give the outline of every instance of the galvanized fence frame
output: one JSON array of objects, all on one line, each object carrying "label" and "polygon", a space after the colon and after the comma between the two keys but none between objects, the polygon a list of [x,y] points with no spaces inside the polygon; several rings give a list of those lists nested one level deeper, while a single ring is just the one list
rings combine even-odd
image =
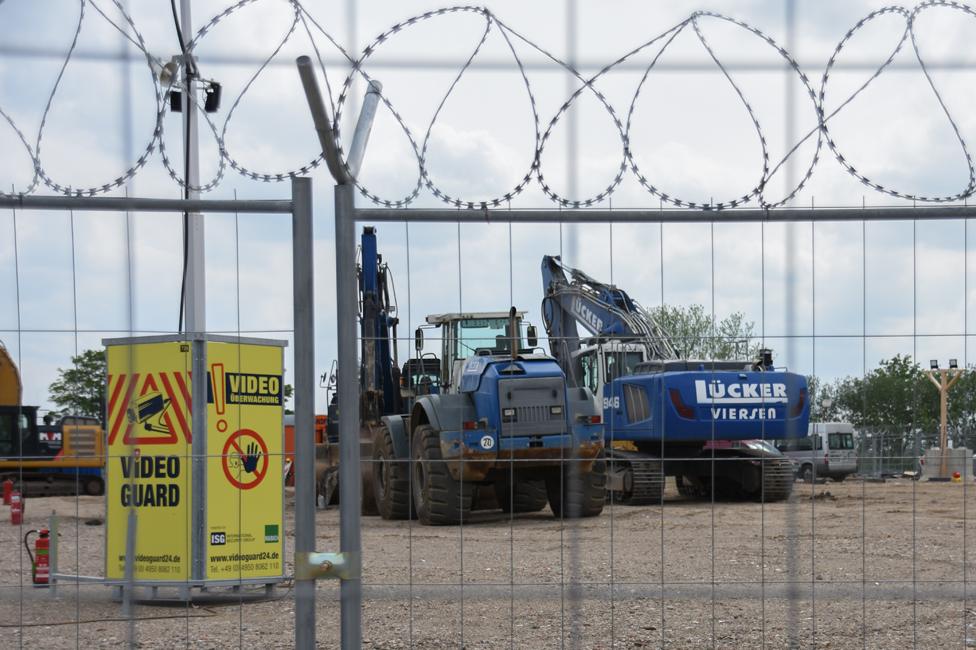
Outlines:
[{"label": "galvanized fence frame", "polygon": [[[341,183],[335,187],[337,314],[339,429],[341,450],[340,483],[354,488],[341,501],[342,552],[352,558],[356,565],[355,578],[342,580],[342,649],[347,650],[362,647],[361,529],[359,468],[361,462],[359,436],[357,333],[357,283],[355,227],[357,223],[511,223],[547,223],[570,224],[601,223],[635,224],[692,223],[763,223],[810,224],[830,222],[914,221],[920,223],[935,220],[969,220],[976,216],[976,207],[962,206],[867,208],[800,208],[715,210],[613,210],[591,209],[551,210],[511,210],[482,208],[477,210],[360,208],[354,206],[354,186]],[[789,583],[791,608],[798,598],[794,583]],[[798,611],[791,609],[791,617],[798,616]]]},{"label": "galvanized fence frame", "polygon": [[[355,231],[356,223],[399,222],[483,223],[487,221],[515,223],[680,223],[778,222],[799,223],[839,221],[871,221],[949,219],[972,219],[974,210],[963,206],[914,208],[820,209],[798,209],[714,211],[528,210],[436,210],[355,208],[353,187],[336,186],[336,255],[340,390],[341,452],[345,483],[358,492],[359,447],[356,397],[358,388],[354,370],[356,366]],[[311,275],[311,221],[306,231],[297,223],[294,230],[295,302],[296,430],[312,432],[314,423],[314,372]],[[314,552],[314,457],[310,435],[298,437],[299,444],[307,437],[309,446],[299,455],[297,470],[300,483],[296,489],[297,510],[296,521],[296,551]],[[362,587],[358,574],[342,581],[342,625],[343,647],[357,648],[361,642]],[[114,210],[130,199],[78,199],[79,205],[69,205],[77,199],[66,197],[25,197],[0,201],[0,207],[19,209],[87,209]],[[300,579],[296,586],[296,642],[299,647],[314,646],[314,582]],[[362,548],[359,509],[342,507],[342,551],[354,559],[358,570]],[[229,211],[248,211],[221,201],[164,202],[165,210],[220,211],[222,202]],[[568,47],[575,63],[576,39],[575,0],[567,1],[571,14],[567,30]],[[389,64],[395,67],[437,65],[431,62]],[[358,503],[358,495],[348,491],[344,502]],[[570,163],[570,176],[577,176],[575,155]],[[304,354],[299,354],[299,339],[308,341]],[[351,10],[352,36],[355,41],[355,12]],[[128,209],[151,210],[144,205]],[[292,209],[300,203],[293,195]],[[309,234],[305,238],[296,237],[298,232]]]},{"label": "galvanized fence frame", "polygon": [[[126,197],[36,196],[30,195],[0,196],[0,209],[21,210],[62,210],[130,212],[184,212],[201,214],[214,213],[290,214],[292,218],[293,294],[295,349],[295,412],[296,558],[314,551],[315,521],[314,411],[315,371],[314,367],[313,220],[311,178],[292,178],[290,200],[251,200],[165,199]],[[206,410],[197,408],[192,413],[193,438],[191,484],[194,490],[205,484],[204,462],[207,458],[205,427]],[[134,631],[131,626],[131,600],[136,584],[130,570],[123,588],[123,610],[130,617],[129,644],[135,647]],[[303,602],[314,601],[314,577],[296,579],[296,600]],[[310,609],[312,619],[301,618],[296,610],[296,646],[307,645],[301,636],[310,630],[314,640],[314,609]],[[191,533],[193,548],[203,543],[204,521],[194,512]],[[206,361],[203,355],[194,353],[192,371],[196,377],[207,377]],[[193,399],[196,404],[206,404],[206,384],[193,382]],[[203,340],[207,333],[186,331],[184,335],[187,341]],[[185,591],[202,584],[194,569],[194,576],[186,582]],[[127,548],[134,549],[134,535],[130,533]],[[134,507],[130,512],[130,522],[134,517]]]}]

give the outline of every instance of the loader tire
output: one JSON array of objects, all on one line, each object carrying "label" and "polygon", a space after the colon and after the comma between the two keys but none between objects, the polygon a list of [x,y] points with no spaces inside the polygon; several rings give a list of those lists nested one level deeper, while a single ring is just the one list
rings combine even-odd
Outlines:
[{"label": "loader tire", "polygon": [[440,438],[439,432],[429,425],[421,425],[414,431],[412,439],[413,464],[411,475],[415,511],[420,523],[427,525],[455,525],[470,516],[475,487],[454,479],[441,455]]},{"label": "loader tire", "polygon": [[514,482],[510,476],[500,479],[494,483],[494,490],[498,505],[504,513],[527,513],[541,511],[547,505],[548,499],[545,481],[541,479],[532,479],[514,478]]},{"label": "loader tire", "polygon": [[373,442],[373,463],[371,468],[373,491],[379,515],[386,520],[397,520],[410,519],[413,513],[411,501],[409,459],[397,459],[391,434],[384,424],[376,429]]},{"label": "loader tire", "polygon": [[318,497],[322,497],[326,506],[334,506],[339,504],[338,467],[326,467],[320,470],[318,466],[316,467],[317,475],[316,492]]},{"label": "loader tire", "polygon": [[601,514],[606,498],[606,488],[607,482],[605,458],[602,451],[592,465],[590,473],[571,472],[569,465],[556,472],[546,478],[546,488],[549,504],[554,516],[558,518],[573,519],[583,517],[594,517]]}]

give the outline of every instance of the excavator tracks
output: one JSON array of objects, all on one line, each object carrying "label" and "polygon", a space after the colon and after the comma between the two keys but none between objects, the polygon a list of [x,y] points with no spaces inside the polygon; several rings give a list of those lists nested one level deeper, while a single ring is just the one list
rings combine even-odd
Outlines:
[{"label": "excavator tracks", "polygon": [[755,500],[769,503],[788,499],[792,492],[794,483],[794,474],[792,464],[787,458],[766,458],[763,462],[762,489],[760,493],[753,495]]},{"label": "excavator tracks", "polygon": [[612,471],[624,471],[626,475],[624,491],[608,490],[608,497],[613,503],[622,505],[635,506],[653,505],[661,503],[665,482],[663,471],[663,465],[661,460],[638,453],[618,450],[608,450],[608,460]]},{"label": "excavator tracks", "polygon": [[82,476],[78,481],[74,478],[31,479],[21,482],[17,476],[0,476],[0,481],[6,478],[11,478],[15,483],[15,488],[26,498],[31,498],[61,496],[99,496],[104,494],[104,482],[100,477],[90,476]]},{"label": "excavator tracks", "polygon": [[726,456],[721,459],[723,472],[713,477],[709,471],[709,462],[699,465],[694,475],[676,477],[676,484],[680,495],[687,498],[725,502],[752,501],[771,503],[788,499],[792,492],[794,481],[794,473],[790,460],[782,457],[744,455],[737,457]]}]

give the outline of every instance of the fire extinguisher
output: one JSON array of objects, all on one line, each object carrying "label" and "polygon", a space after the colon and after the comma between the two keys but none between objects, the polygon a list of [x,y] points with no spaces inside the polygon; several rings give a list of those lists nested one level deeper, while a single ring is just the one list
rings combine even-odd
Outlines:
[{"label": "fire extinguisher", "polygon": [[[47,585],[49,582],[50,560],[49,554],[50,544],[49,531],[43,528],[39,530],[31,530],[27,532],[24,538],[24,544],[31,562],[32,576],[33,583],[36,585]],[[31,553],[29,541],[30,536],[35,533],[39,536],[35,542],[34,554]]]},{"label": "fire extinguisher", "polygon": [[21,525],[23,518],[23,501],[20,492],[14,491],[11,495],[11,501],[10,505],[11,513],[11,525]]},{"label": "fire extinguisher", "polygon": [[11,496],[13,491],[14,483],[10,478],[4,480],[2,485],[3,489],[3,505],[10,505],[11,501]]}]

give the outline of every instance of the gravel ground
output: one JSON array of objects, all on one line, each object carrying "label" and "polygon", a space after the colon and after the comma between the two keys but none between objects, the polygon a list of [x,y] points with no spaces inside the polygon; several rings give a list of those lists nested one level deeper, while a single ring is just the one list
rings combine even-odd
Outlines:
[{"label": "gravel ground", "polygon": [[[546,512],[510,518],[499,512],[479,512],[462,528],[435,528],[364,518],[364,646],[370,648],[611,648],[790,647],[976,647],[976,595],[967,583],[975,579],[971,557],[976,557],[976,486],[894,480],[879,484],[848,479],[845,483],[798,484],[791,502],[770,505],[683,501],[669,488],[664,507],[608,507],[600,518],[562,523]],[[141,648],[292,647],[294,635],[294,598],[288,582],[278,587],[272,600],[241,602],[252,597],[223,590],[193,605],[136,605],[130,621],[108,587],[96,584],[62,584],[56,594],[29,586],[29,565],[20,540],[26,530],[43,525],[52,510],[61,517],[60,571],[102,575],[104,525],[90,523],[104,517],[103,497],[51,497],[30,499],[23,528],[10,526],[6,507],[1,510],[0,646],[51,648],[124,646],[132,634]],[[339,626],[338,584],[321,580],[317,595],[317,637],[322,648],[338,647]],[[317,512],[318,549],[338,550],[338,510]],[[288,559],[294,532],[293,496],[289,491],[286,527]]]}]

